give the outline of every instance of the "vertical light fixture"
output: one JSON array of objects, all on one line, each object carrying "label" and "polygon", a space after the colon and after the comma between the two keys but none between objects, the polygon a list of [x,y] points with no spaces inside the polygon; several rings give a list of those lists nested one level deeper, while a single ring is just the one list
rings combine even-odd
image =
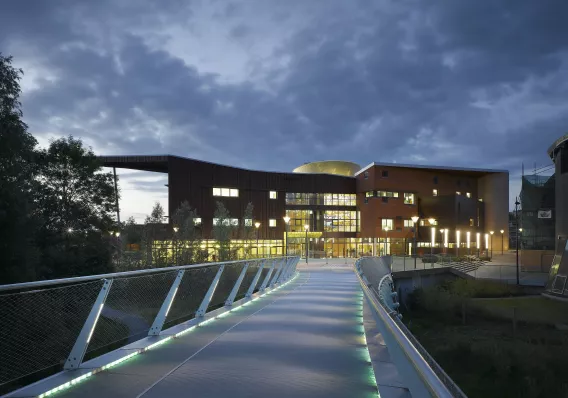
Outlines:
[{"label": "vertical light fixture", "polygon": [[256,232],[256,243],[257,253],[257,257],[258,259],[260,254],[259,251],[259,228],[261,224],[260,222],[256,222],[255,224]]},{"label": "vertical light fixture", "polygon": [[456,257],[459,257],[460,237],[461,233],[460,230],[456,230]]},{"label": "vertical light fixture", "polygon": [[449,230],[447,227],[444,231],[444,247],[447,248],[448,248],[448,240]]},{"label": "vertical light fixture", "polygon": [[477,232],[476,235],[476,243],[477,255],[479,258],[480,254],[480,232]]},{"label": "vertical light fixture", "polygon": [[412,254],[414,258],[414,267],[416,270],[416,233],[417,223],[419,219],[419,216],[412,216],[411,219],[413,223],[413,252]]},{"label": "vertical light fixture", "polygon": [[284,216],[283,219],[284,220],[286,225],[285,226],[285,256],[288,256],[288,240],[287,242],[288,236],[287,236],[288,234],[290,218],[289,216]]},{"label": "vertical light fixture", "polygon": [[306,258],[306,264],[308,264],[309,248],[308,235],[309,225],[307,224],[304,225],[305,233],[305,240],[306,252],[305,250]]},{"label": "vertical light fixture", "polygon": [[489,234],[486,233],[485,236],[485,247],[487,254],[488,257],[489,255]]},{"label": "vertical light fixture", "polygon": [[471,243],[470,241],[471,235],[470,231],[467,231],[466,233],[466,237],[467,243],[466,241],[466,246],[468,250],[468,256],[470,253],[470,247],[471,249],[470,243]]},{"label": "vertical light fixture", "polygon": [[435,242],[436,227],[432,227],[431,230],[431,255],[433,255],[433,250]]}]

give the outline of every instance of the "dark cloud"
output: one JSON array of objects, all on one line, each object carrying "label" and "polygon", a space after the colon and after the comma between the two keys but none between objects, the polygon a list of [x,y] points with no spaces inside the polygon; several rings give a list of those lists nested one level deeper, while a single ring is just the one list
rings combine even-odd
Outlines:
[{"label": "dark cloud", "polygon": [[[568,14],[568,3],[560,0],[499,0],[490,2],[424,1],[253,1],[63,1],[14,1],[4,5],[0,20],[0,51],[12,53],[28,73],[23,100],[25,116],[33,133],[40,137],[73,134],[84,138],[100,152],[111,154],[169,153],[256,169],[289,170],[306,161],[334,158],[352,160],[362,164],[378,161],[506,168],[517,174],[521,162],[547,164],[546,147],[567,129],[568,111],[565,99],[568,88],[568,26],[562,18]],[[134,181],[144,190],[153,185]]]}]

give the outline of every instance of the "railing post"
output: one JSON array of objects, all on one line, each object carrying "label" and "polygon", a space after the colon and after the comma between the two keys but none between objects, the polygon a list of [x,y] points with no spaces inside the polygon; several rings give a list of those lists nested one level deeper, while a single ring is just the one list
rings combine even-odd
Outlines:
[{"label": "railing post", "polygon": [[263,260],[260,265],[254,278],[245,296],[246,298],[250,298],[254,292],[254,290],[260,278],[263,268],[264,268],[265,260]]},{"label": "railing post", "polygon": [[102,311],[103,307],[113,281],[112,279],[105,279],[94,304],[84,324],[64,365],[64,369],[77,369],[81,364],[87,349],[90,340],[92,336],[98,320]]},{"label": "railing post", "polygon": [[248,269],[249,265],[248,261],[244,266],[229,296],[225,302],[225,306],[231,306],[233,303],[237,294]]},{"label": "railing post", "polygon": [[297,258],[292,258],[288,267],[286,271],[285,278],[285,280],[289,279],[295,269],[296,266],[298,262],[298,258],[296,257]]},{"label": "railing post", "polygon": [[279,276],[277,280],[276,279],[276,283],[281,283],[286,279],[286,275],[291,264],[291,262],[292,262],[290,257],[286,257],[284,261],[285,261],[285,263]]},{"label": "railing post", "polygon": [[270,279],[272,275],[275,265],[276,261],[275,260],[271,260],[272,262],[271,266],[260,288],[259,287],[259,291],[263,291],[266,289],[268,282]]},{"label": "railing post", "polygon": [[279,263],[279,265],[271,280],[269,284],[270,287],[272,287],[277,283],[279,276],[282,271],[284,267],[285,261],[285,259],[282,259]]},{"label": "railing post", "polygon": [[217,286],[220,278],[226,264],[222,264],[219,269],[206,294],[199,308],[196,313],[196,317],[203,317],[207,311],[207,309],[214,293]]},{"label": "railing post", "polygon": [[161,307],[153,322],[148,334],[150,336],[155,336],[159,335],[162,329],[166,319],[169,311],[172,305],[184,274],[186,270],[179,270],[177,275],[172,284],[169,292],[161,306]]}]

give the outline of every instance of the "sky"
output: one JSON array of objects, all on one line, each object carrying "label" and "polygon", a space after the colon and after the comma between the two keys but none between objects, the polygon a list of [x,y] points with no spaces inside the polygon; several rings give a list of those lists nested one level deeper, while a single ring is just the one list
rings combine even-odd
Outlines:
[{"label": "sky", "polygon": [[[288,171],[306,162],[335,159],[353,161],[363,166],[376,161],[510,170],[510,200],[519,193],[522,162],[526,171],[551,165],[545,151],[554,140],[568,131],[568,1],[564,0],[395,0],[49,0],[3,0],[0,15],[0,53],[14,56],[14,64],[25,71],[22,83],[24,121],[43,147],[50,139],[70,135],[80,138],[99,155],[171,154],[252,169]],[[166,175],[119,170],[122,217],[134,216],[140,222],[158,200],[167,208]]]}]

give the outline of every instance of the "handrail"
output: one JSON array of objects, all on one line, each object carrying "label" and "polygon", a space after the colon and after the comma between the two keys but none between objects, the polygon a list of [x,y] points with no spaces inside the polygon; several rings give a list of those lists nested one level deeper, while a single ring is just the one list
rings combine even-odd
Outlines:
[{"label": "handrail", "polygon": [[[46,280],[2,285],[0,285],[0,292],[26,289],[74,283],[80,283],[105,279],[128,277],[171,271],[199,268],[204,268],[219,265],[244,263],[254,261],[261,261],[267,259],[261,258],[256,259],[233,260],[222,262],[216,262],[197,264],[145,269],[132,271],[127,271],[103,274]],[[271,257],[270,260],[296,257],[294,256],[282,256],[280,257]]]},{"label": "handrail", "polygon": [[[391,354],[399,370],[403,375],[408,383],[409,390],[413,396],[418,396],[422,397],[426,393],[434,397],[447,398],[454,397],[447,385],[443,382],[435,371],[391,315],[392,309],[387,310],[380,301],[376,294],[370,287],[372,284],[367,282],[363,271],[360,267],[360,261],[366,258],[361,258],[355,265],[357,277],[361,285],[363,291],[376,316],[377,324],[379,327],[379,321],[386,329],[383,333],[383,337],[385,341],[390,340],[390,336],[384,336],[385,332],[393,337],[394,342],[400,349],[407,361],[396,361],[396,355]],[[455,385],[456,395],[465,397],[465,394]],[[381,283],[388,277],[390,277],[390,273],[381,276]],[[446,375],[447,379],[453,384],[453,381]],[[394,350],[394,347],[389,347],[389,351]]]}]

